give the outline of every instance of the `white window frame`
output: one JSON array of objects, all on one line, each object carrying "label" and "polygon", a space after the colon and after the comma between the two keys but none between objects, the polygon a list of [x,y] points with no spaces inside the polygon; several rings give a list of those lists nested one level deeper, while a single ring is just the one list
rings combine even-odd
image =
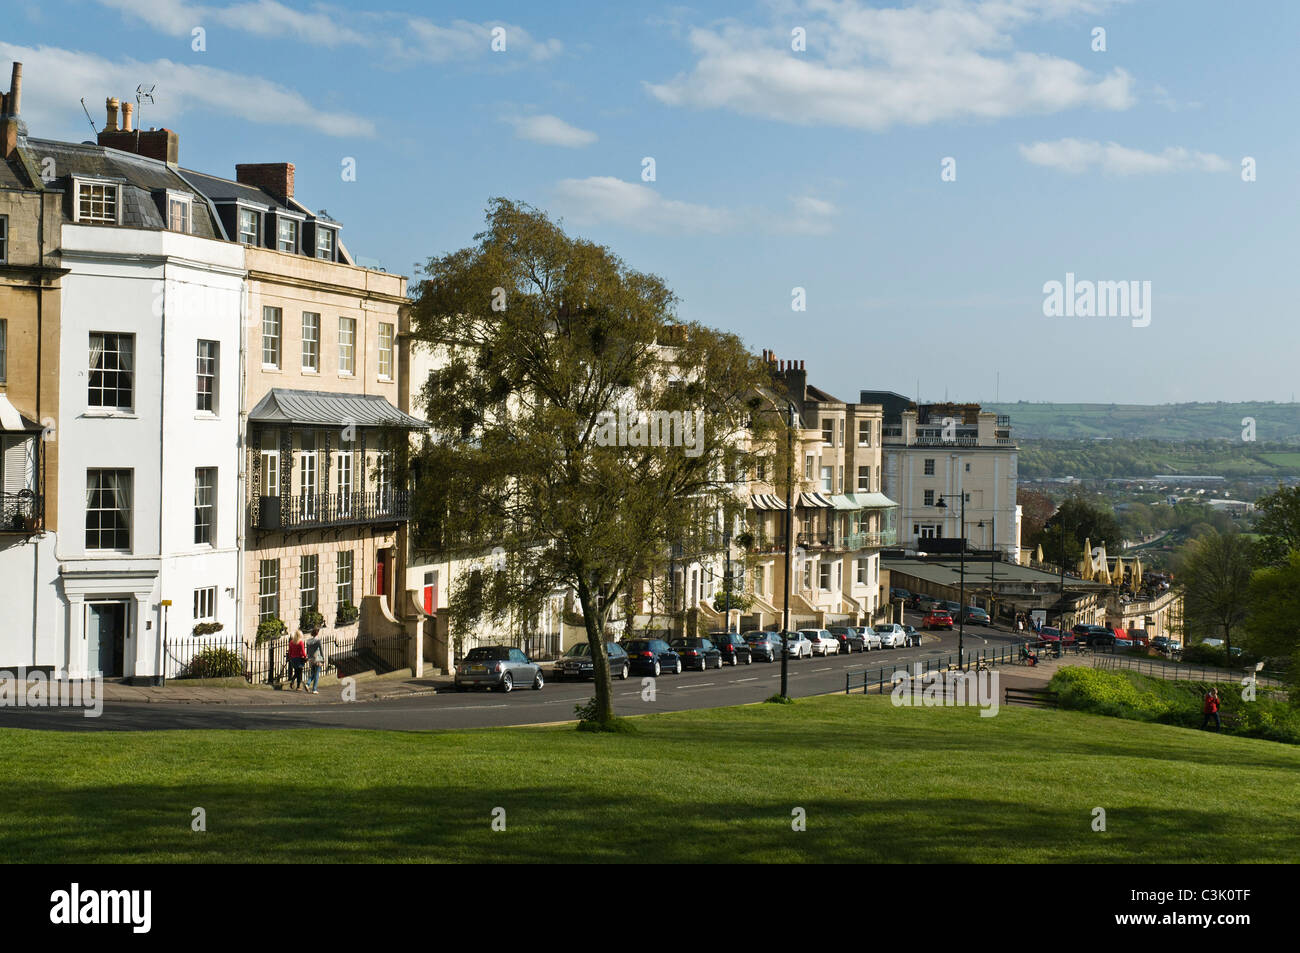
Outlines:
[{"label": "white window frame", "polygon": [[[192,198],[189,194],[166,190],[166,203],[167,213],[166,226],[168,230],[184,234],[192,234],[193,229]],[[184,212],[184,227],[180,229],[175,228],[173,224],[173,205],[179,206]]]},{"label": "white window frame", "polygon": [[[264,306],[261,328],[262,332],[262,342],[261,347],[262,355],[262,368],[280,369],[283,358],[283,311],[280,307]],[[272,312],[274,315],[275,331],[274,335],[268,335],[268,325]],[[268,362],[268,342],[273,350],[274,362]]]},{"label": "white window frame", "polygon": [[[197,467],[195,472],[194,546],[214,546],[217,528],[217,501],[218,469],[214,467]],[[210,483],[200,482],[210,476]],[[206,535],[206,539],[201,539],[200,535]],[[206,490],[206,500],[203,494]]]},{"label": "white window frame", "polygon": [[261,450],[259,465],[261,469],[262,496],[280,496],[280,468],[279,450]]},{"label": "white window frame", "polygon": [[822,466],[820,476],[820,486],[823,492],[831,493],[834,492],[833,482],[834,480],[834,465],[830,466]]},{"label": "white window frame", "polygon": [[857,492],[870,492],[871,488],[871,466],[858,466],[857,483]]},{"label": "white window frame", "polygon": [[193,590],[193,622],[216,621],[216,586],[209,586]]},{"label": "white window frame", "polygon": [[[131,552],[133,532],[133,509],[134,473],[133,469],[115,468],[87,468],[87,494],[91,492],[90,483],[92,474],[115,473],[127,474],[126,493],[126,508],[124,512],[115,507],[111,509],[99,506],[92,507],[90,498],[86,499],[86,513],[122,513],[125,526],[126,542],[125,546],[111,546],[91,545],[89,534],[93,531],[86,527],[83,541],[87,552]],[[101,534],[105,531],[101,528],[94,531]]]},{"label": "white window frame", "polygon": [[[297,253],[299,248],[301,232],[301,222],[294,218],[277,214],[276,221],[276,250],[287,253]],[[286,242],[284,238],[284,231],[286,227],[290,228],[292,236],[292,242]]]},{"label": "white window frame", "polygon": [[[81,224],[98,224],[119,225],[121,217],[121,184],[104,180],[74,177],[74,200],[73,204],[74,222]],[[92,210],[96,201],[107,207],[110,190],[112,195],[113,215],[111,219],[102,214],[98,217],[83,215],[83,201],[91,202]],[[102,189],[104,194],[97,200],[92,194],[90,198],[83,200],[83,189]]]},{"label": "white window frame", "polygon": [[821,421],[822,443],[823,447],[834,447],[835,420],[830,417]]},{"label": "white window frame", "polygon": [[[316,225],[316,243],[315,258],[326,260],[333,260],[334,254],[334,233],[333,229]],[[322,247],[322,239],[324,239],[324,247]]]},{"label": "white window frame", "polygon": [[[129,404],[121,404],[91,403],[91,394],[97,391],[90,385],[97,368],[90,366],[88,350],[87,395],[87,407],[93,411],[114,411],[129,412],[133,410],[135,393],[134,384],[138,368],[134,334],[114,331],[91,331],[88,336],[88,347],[93,341],[94,337],[101,336],[101,359],[105,356],[107,339],[110,336],[116,339],[117,348],[110,353],[119,355],[117,366],[111,369],[99,368],[100,374],[128,375]],[[123,339],[130,342],[130,370],[122,370],[120,355],[127,352],[120,346]],[[101,387],[97,389],[102,402],[105,391],[101,380]],[[118,384],[111,389],[115,392],[124,389]]]},{"label": "white window frame", "polygon": [[[220,360],[220,342],[200,338],[196,343],[196,412],[216,415],[218,411],[218,391]],[[206,394],[203,388],[204,381],[209,382]],[[208,354],[204,355],[205,345],[210,346]],[[206,395],[209,406],[202,406]]]},{"label": "white window frame", "polygon": [[338,505],[337,512],[342,516],[347,516],[351,514],[352,504],[352,495],[354,491],[353,472],[353,453],[350,449],[338,453],[336,462]]},{"label": "white window frame", "polygon": [[355,604],[354,598],[355,561],[354,550],[337,550],[336,561],[336,606],[341,607],[344,601]]},{"label": "white window frame", "polygon": [[936,472],[936,458],[923,458],[923,476],[934,476]]},{"label": "white window frame", "polygon": [[[319,612],[320,606],[320,585],[319,554],[302,554],[299,561],[299,609],[300,613],[309,609]],[[310,592],[310,603],[307,596]]]},{"label": "white window frame", "polygon": [[319,313],[304,311],[301,318],[302,358],[302,368],[303,372],[319,373],[321,360],[321,317]]},{"label": "white window frame", "polygon": [[833,575],[831,562],[826,561],[819,562],[818,587],[820,591],[827,592],[832,591]]},{"label": "white window frame", "polygon": [[872,421],[868,420],[863,420],[858,422],[858,447],[871,447]]},{"label": "white window frame", "polygon": [[7,319],[0,317],[0,382],[7,381]]},{"label": "white window frame", "polygon": [[[379,379],[385,381],[391,381],[393,377],[394,346],[395,342],[395,326],[391,323],[379,322],[377,332],[377,374]],[[385,331],[387,331],[387,342],[385,345]],[[385,364],[387,364],[387,372],[385,372]]]},{"label": "white window frame", "polygon": [[340,316],[339,320],[338,341],[338,374],[346,376],[355,376],[356,364],[357,318]]},{"label": "white window frame", "polygon": [[279,617],[280,559],[259,559],[258,568],[258,622]]},{"label": "white window frame", "polygon": [[[262,214],[260,210],[240,206],[236,206],[236,222],[237,238],[240,243],[260,248],[262,227]],[[244,218],[246,214],[252,216],[253,230],[251,234],[251,241],[246,238],[248,234],[244,229]]]}]

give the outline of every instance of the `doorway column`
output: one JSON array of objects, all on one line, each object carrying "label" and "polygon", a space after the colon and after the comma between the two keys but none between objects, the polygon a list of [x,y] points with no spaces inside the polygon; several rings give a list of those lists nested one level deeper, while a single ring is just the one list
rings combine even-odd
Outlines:
[{"label": "doorway column", "polygon": [[80,593],[68,593],[67,598],[68,602],[66,626],[66,651],[64,661],[63,672],[64,678],[76,678],[84,676],[86,669],[86,644],[84,595]]}]

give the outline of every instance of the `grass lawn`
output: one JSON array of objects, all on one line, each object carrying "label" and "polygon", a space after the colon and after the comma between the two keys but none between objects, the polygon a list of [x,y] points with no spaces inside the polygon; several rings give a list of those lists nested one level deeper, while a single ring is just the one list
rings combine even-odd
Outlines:
[{"label": "grass lawn", "polygon": [[[1300,750],[1286,745],[1073,712],[1004,708],[996,718],[979,718],[977,709],[895,709],[885,697],[827,696],[795,703],[657,715],[637,719],[637,735],[591,735],[563,727],[420,733],[317,730],[126,733],[0,730],[0,838],[8,862],[389,862],[412,861],[738,862],[761,861],[924,862],[1274,862],[1300,860]],[[191,832],[191,809],[207,811],[207,833]],[[1107,831],[1090,829],[1095,806],[1107,811]],[[506,832],[490,829],[495,807],[506,808]],[[807,830],[791,831],[794,807],[806,809]]]}]

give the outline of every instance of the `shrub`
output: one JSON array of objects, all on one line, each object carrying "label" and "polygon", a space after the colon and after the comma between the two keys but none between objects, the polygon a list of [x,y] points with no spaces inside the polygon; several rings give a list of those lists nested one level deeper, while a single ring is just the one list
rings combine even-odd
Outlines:
[{"label": "shrub", "polygon": [[203,650],[194,656],[180,678],[214,678],[237,677],[244,675],[244,661],[240,653],[224,648],[211,648]]},{"label": "shrub", "polygon": [[343,626],[350,625],[358,621],[360,613],[360,609],[349,601],[344,600],[338,607],[336,618],[336,626]]},{"label": "shrub", "polygon": [[300,623],[299,628],[305,633],[315,632],[324,627],[325,619],[322,613],[314,609],[304,609],[300,616]]},{"label": "shrub", "polygon": [[223,624],[218,622],[202,622],[197,624],[193,627],[192,634],[195,636],[202,636],[216,633],[223,630]]},{"label": "shrub", "polygon": [[288,629],[285,623],[276,617],[262,621],[259,625],[257,631],[257,643],[260,644],[286,637],[288,633]]}]

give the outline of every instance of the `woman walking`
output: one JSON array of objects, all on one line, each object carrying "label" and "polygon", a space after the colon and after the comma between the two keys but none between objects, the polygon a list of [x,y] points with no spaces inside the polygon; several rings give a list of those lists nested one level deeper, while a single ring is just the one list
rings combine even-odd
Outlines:
[{"label": "woman walking", "polygon": [[305,690],[302,682],[304,665],[306,658],[306,650],[301,631],[295,632],[290,642],[288,652],[288,659],[290,671],[290,679],[289,684],[291,689],[296,687],[300,690]]},{"label": "woman walking", "polygon": [[324,661],[323,646],[318,631],[313,631],[305,643],[308,672],[307,688],[313,694],[318,694],[318,682]]}]

